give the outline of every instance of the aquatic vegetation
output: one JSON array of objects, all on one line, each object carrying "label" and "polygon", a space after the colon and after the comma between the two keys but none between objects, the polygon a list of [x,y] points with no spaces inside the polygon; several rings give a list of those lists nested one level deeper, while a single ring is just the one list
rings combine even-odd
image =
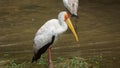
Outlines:
[{"label": "aquatic vegetation", "polygon": [[11,64],[7,64],[6,67],[7,68],[24,68],[25,67],[25,63],[16,63],[14,60],[9,63]]},{"label": "aquatic vegetation", "polygon": [[103,64],[104,60],[103,62],[104,59],[103,56],[94,56],[96,57],[91,57],[86,60],[88,63],[92,64],[92,68],[101,68]]},{"label": "aquatic vegetation", "polygon": [[43,64],[46,65],[47,63],[47,61],[45,59],[45,55],[42,55],[40,59],[39,59],[37,63],[39,64]]},{"label": "aquatic vegetation", "polygon": [[[87,62],[82,58],[78,57],[74,57],[69,59],[65,59],[60,57],[59,58],[58,57],[56,61],[54,61],[55,66],[54,64],[54,67],[57,68],[89,68],[89,66]],[[59,60],[60,60],[60,61],[59,62]]]},{"label": "aquatic vegetation", "polygon": [[[84,59],[84,58],[79,57],[65,58],[59,57],[55,59],[53,59],[54,67],[55,68],[102,68],[102,65],[105,65],[103,63],[105,59],[104,60],[103,56],[97,56],[93,57],[88,57]],[[36,67],[41,67],[46,68],[48,64],[46,59],[46,55],[42,55],[41,57],[42,58],[38,60],[37,63],[32,63],[31,65],[31,62],[29,62],[17,63],[17,61],[14,61],[14,60],[7,64],[6,67],[7,68],[24,68],[28,67],[26,68],[33,67],[31,68]]]}]

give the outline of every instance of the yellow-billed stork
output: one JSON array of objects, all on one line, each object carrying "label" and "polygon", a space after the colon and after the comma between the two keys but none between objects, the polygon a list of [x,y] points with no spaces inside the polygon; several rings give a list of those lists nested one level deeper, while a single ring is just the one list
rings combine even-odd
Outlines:
[{"label": "yellow-billed stork", "polygon": [[69,27],[71,31],[72,31],[77,42],[78,40],[79,42],[78,36],[75,31],[70,19],[70,17],[66,11],[63,11],[59,13],[58,18],[59,19],[52,19],[46,22],[37,32],[34,39],[34,46],[33,44],[34,55],[32,59],[32,62],[37,61],[41,56],[45,51],[46,53],[47,48],[48,50],[48,54],[49,68],[53,68],[51,57],[50,47],[55,41],[56,39],[57,41],[58,36],[67,30],[68,28]]}]

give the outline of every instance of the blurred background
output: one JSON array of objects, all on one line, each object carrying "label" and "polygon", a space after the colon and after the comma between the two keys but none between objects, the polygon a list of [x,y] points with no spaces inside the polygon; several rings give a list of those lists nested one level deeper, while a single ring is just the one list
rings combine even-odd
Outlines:
[{"label": "blurred background", "polygon": [[[69,30],[59,37],[58,41],[53,45],[52,52],[52,58],[55,59],[58,57],[62,57],[67,58],[73,57],[92,58],[97,56],[101,56],[103,57],[103,61],[99,68],[120,68],[120,19],[120,0],[79,0],[79,9],[78,14],[79,18],[78,19],[73,17],[71,18],[77,32],[79,36],[80,41],[76,42],[72,34]],[[46,21],[51,19],[56,18],[59,12],[65,10],[62,0],[0,0],[0,68],[3,68],[13,60],[14,60],[19,63],[27,62],[31,62],[31,61],[33,54],[32,50],[33,44],[33,40],[36,32]],[[36,68],[41,67],[38,65],[34,65],[36,64],[31,65],[31,63],[27,63],[28,68]]]}]

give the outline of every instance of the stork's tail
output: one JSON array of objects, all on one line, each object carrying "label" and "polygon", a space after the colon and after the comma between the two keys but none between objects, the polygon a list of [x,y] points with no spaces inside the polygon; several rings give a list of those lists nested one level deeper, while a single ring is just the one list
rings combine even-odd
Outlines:
[{"label": "stork's tail", "polygon": [[36,61],[34,56],[33,56],[31,64],[32,63],[35,61]]},{"label": "stork's tail", "polygon": [[37,61],[41,56],[42,55],[37,56],[39,55],[35,55],[34,57],[33,55],[32,62],[30,63],[36,62],[37,62]]}]

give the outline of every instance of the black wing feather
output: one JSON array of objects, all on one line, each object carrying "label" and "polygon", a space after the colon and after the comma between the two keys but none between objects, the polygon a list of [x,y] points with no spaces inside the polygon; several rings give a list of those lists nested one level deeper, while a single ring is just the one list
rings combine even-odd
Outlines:
[{"label": "black wing feather", "polygon": [[55,39],[55,36],[53,36],[51,42],[48,43],[38,50],[37,53],[35,53],[32,59],[32,64],[35,60],[36,61],[40,58],[42,54],[46,52],[46,50],[50,47],[48,46],[52,45]]}]

